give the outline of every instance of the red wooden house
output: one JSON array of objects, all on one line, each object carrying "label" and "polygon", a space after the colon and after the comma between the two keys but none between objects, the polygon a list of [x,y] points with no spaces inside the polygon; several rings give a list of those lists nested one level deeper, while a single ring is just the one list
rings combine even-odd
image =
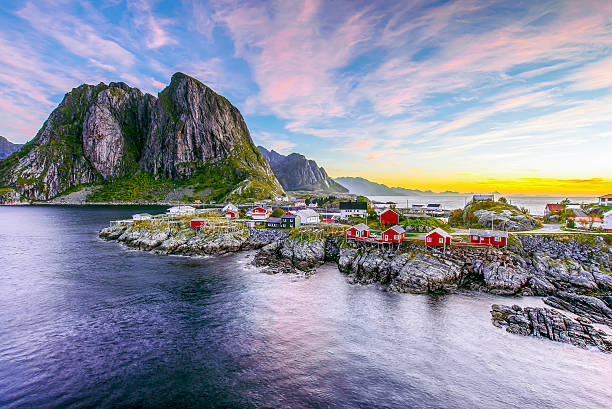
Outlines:
[{"label": "red wooden house", "polygon": [[190,227],[202,227],[208,225],[208,220],[206,219],[191,219],[190,222]]},{"label": "red wooden house", "polygon": [[346,230],[346,237],[349,238],[365,238],[369,237],[370,229],[366,224],[360,223],[360,224],[353,226],[352,226]]},{"label": "red wooden house", "polygon": [[382,232],[382,241],[388,243],[401,243],[404,239],[404,235],[405,231],[403,227],[396,225]]},{"label": "red wooden house", "polygon": [[470,243],[477,244],[488,244],[495,245],[506,246],[508,241],[508,231],[483,230],[475,229],[470,229]]},{"label": "red wooden house", "polygon": [[225,212],[225,217],[228,218],[237,218],[239,217],[239,213],[234,211],[229,211]]},{"label": "red wooden house", "polygon": [[450,234],[440,228],[437,228],[432,231],[426,235],[426,245],[436,246],[443,247],[450,245],[452,239]]},{"label": "red wooden house", "polygon": [[398,213],[391,209],[385,209],[380,215],[380,224],[382,225],[386,224],[397,225],[399,222],[399,217],[400,217]]}]

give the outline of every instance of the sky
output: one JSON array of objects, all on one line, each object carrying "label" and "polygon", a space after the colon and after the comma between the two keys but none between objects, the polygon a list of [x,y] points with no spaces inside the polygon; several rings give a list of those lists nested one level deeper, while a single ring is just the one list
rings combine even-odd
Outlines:
[{"label": "sky", "polygon": [[612,193],[612,1],[484,1],[480,0],[450,1],[247,1],[63,0],[25,1],[3,0],[0,4],[0,134],[19,144],[32,138],[67,91],[83,83],[121,81],[157,96],[177,70],[195,77],[229,99],[243,114],[255,143],[285,154],[297,151],[317,161],[332,177],[357,176],[388,185],[435,191],[485,192],[496,191],[513,194],[596,195]]}]

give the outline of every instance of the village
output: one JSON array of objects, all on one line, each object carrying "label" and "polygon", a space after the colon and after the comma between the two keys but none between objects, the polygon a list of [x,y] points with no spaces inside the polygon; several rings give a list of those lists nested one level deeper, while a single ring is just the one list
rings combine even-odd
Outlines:
[{"label": "village", "polygon": [[[449,247],[504,247],[509,244],[510,234],[525,234],[612,233],[612,195],[601,196],[597,204],[581,205],[567,202],[547,204],[542,218],[535,218],[516,210],[503,198],[495,199],[494,195],[474,195],[463,210],[449,211],[434,203],[399,209],[394,203],[373,203],[365,198],[339,202],[336,207],[319,207],[317,201],[310,199],[298,198],[293,201],[261,201],[250,205],[216,204],[205,206],[200,203],[173,206],[164,214],[153,215],[146,213],[133,214],[132,219],[115,221],[110,224],[131,224],[136,222],[149,221],[170,230],[187,226],[197,234],[247,233],[252,229],[284,231],[291,231],[303,237],[322,237],[330,233],[343,235],[346,245],[357,244],[399,250],[403,242],[421,243],[427,247],[441,248],[444,252]],[[511,224],[507,220],[526,220],[532,224]]]}]

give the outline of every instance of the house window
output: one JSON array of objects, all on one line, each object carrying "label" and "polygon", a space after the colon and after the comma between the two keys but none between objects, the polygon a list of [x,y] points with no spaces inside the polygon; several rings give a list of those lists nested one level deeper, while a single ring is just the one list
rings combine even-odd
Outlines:
[{"label": "house window", "polygon": [[395,235],[395,239],[398,240],[399,239],[399,235]]},{"label": "house window", "polygon": [[439,238],[439,243],[443,243],[443,239],[441,238]]},{"label": "house window", "polygon": [[427,240],[428,243],[431,243],[432,240],[431,237],[428,237]]}]

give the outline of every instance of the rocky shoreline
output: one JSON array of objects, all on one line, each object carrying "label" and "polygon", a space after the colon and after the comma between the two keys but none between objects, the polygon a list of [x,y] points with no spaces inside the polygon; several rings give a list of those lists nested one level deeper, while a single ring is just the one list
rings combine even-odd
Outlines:
[{"label": "rocky shoreline", "polygon": [[[522,235],[515,238],[507,249],[488,248],[452,247],[444,251],[426,247],[422,244],[411,242],[403,244],[401,250],[380,249],[374,246],[346,241],[343,236],[328,237],[306,240],[291,236],[289,231],[249,228],[239,232],[210,234],[198,233],[188,228],[179,228],[173,231],[145,226],[114,226],[101,230],[100,237],[109,240],[115,240],[131,247],[163,254],[198,255],[216,255],[247,250],[258,250],[252,262],[268,274],[285,273],[308,275],[314,274],[317,267],[326,262],[336,263],[349,282],[365,284],[380,283],[389,291],[409,293],[444,293],[460,291],[476,291],[505,296],[544,296],[544,302],[552,307],[565,310],[578,315],[583,319],[612,327],[612,249],[603,239],[596,237],[585,238],[569,236]],[[514,332],[522,334],[527,331]]]}]

